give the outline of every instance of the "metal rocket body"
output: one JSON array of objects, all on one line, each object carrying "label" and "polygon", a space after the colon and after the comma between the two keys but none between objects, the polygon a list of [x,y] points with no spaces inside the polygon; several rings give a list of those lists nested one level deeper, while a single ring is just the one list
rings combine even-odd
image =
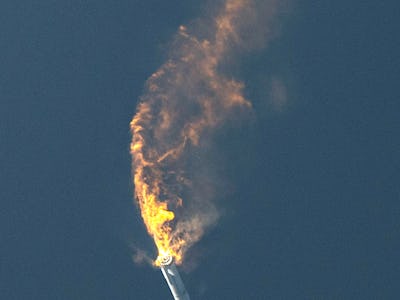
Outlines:
[{"label": "metal rocket body", "polygon": [[173,296],[175,300],[190,300],[189,295],[186,290],[182,280],[176,267],[171,256],[165,256],[160,258],[159,257],[160,267],[162,272],[167,282]]}]

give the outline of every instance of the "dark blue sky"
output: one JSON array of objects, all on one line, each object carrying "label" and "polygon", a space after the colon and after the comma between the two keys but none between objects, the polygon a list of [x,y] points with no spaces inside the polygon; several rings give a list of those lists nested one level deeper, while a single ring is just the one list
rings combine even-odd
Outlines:
[{"label": "dark blue sky", "polygon": [[[254,104],[256,118],[220,133],[214,159],[218,162],[217,173],[230,190],[217,202],[224,212],[222,219],[191,252],[192,260],[199,264],[190,272],[182,271],[182,276],[193,299],[398,299],[400,271],[399,253],[400,247],[400,121],[398,52],[400,53],[398,6],[395,1],[297,1],[281,25],[280,36],[264,51],[245,56],[233,72],[247,84],[246,94]],[[0,299],[167,299],[170,295],[160,271],[132,263],[133,245],[154,253],[154,249],[132,200],[129,147],[129,124],[146,79],[164,62],[167,44],[178,26],[201,14],[201,4],[196,1],[3,1],[0,5],[0,198],[2,202],[0,230]],[[266,86],[275,76],[286,86],[287,104],[278,111],[266,103]]]}]

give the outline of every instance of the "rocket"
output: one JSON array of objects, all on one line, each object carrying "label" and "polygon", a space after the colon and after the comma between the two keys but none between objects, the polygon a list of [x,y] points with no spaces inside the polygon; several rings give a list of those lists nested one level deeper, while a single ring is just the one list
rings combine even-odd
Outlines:
[{"label": "rocket", "polygon": [[167,282],[173,296],[175,300],[190,300],[189,294],[187,292],[177,269],[173,261],[172,256],[168,255],[157,258],[158,259],[162,273]]}]

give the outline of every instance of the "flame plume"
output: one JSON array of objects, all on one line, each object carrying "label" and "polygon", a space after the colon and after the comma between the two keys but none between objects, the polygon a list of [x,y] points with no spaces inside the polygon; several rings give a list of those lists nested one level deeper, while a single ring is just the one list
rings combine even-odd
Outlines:
[{"label": "flame plume", "polygon": [[212,129],[220,125],[236,108],[251,108],[250,104],[243,95],[243,83],[223,76],[218,70],[227,55],[231,53],[234,47],[243,46],[244,41],[243,34],[247,34],[256,11],[252,0],[227,0],[218,15],[214,17],[212,27],[207,38],[201,39],[191,34],[185,26],[180,26],[169,60],[147,80],[145,93],[141,98],[136,114],[130,124],[132,135],[131,148],[135,195],[148,232],[153,238],[160,256],[171,255],[177,264],[181,264],[186,250],[201,237],[205,229],[216,221],[218,215],[214,205],[206,199],[183,199],[186,190],[190,190],[196,182],[192,182],[188,175],[190,155],[196,149],[201,149]]}]

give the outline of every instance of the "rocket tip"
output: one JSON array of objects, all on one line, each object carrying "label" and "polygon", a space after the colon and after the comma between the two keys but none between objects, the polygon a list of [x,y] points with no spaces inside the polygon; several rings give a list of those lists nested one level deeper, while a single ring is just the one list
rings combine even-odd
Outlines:
[{"label": "rocket tip", "polygon": [[162,255],[164,256],[159,256],[157,259],[158,264],[161,266],[165,266],[169,265],[173,263],[173,257],[170,255]]}]

